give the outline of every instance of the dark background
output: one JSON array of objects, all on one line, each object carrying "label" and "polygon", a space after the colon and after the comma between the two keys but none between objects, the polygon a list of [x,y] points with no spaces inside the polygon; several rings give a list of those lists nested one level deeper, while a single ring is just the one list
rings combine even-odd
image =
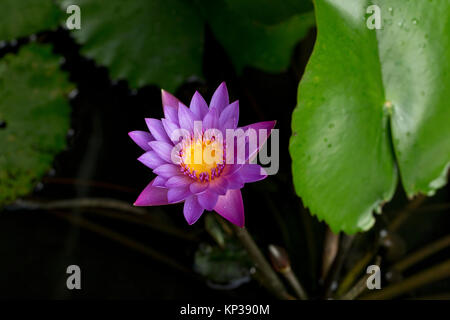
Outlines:
[{"label": "dark background", "polygon": [[[252,281],[232,290],[217,290],[210,287],[205,279],[194,271],[194,255],[200,243],[212,243],[212,238],[204,231],[204,216],[193,226],[188,226],[182,214],[182,204],[150,209],[151,222],[175,227],[183,235],[175,237],[145,226],[79,209],[68,212],[51,212],[43,210],[17,210],[11,207],[0,213],[0,298],[127,298],[176,299],[185,298],[217,301],[226,298],[255,299],[272,297],[257,282]],[[70,74],[70,80],[79,88],[71,94],[72,129],[68,132],[68,148],[56,157],[53,168],[36,189],[29,199],[52,200],[86,197],[103,197],[119,199],[131,204],[153,176],[150,170],[137,161],[142,151],[129,139],[127,132],[135,130],[146,130],[144,117],[163,118],[159,87],[147,86],[137,91],[130,90],[126,81],[111,82],[106,68],[97,67],[94,62],[80,56],[79,48],[64,30],[39,34],[37,41],[54,44],[54,51],[65,57],[61,68]],[[240,99],[240,125],[267,120],[277,120],[276,128],[280,129],[280,172],[275,176],[270,176],[264,181],[248,185],[243,190],[247,227],[264,252],[271,242],[287,248],[292,262],[292,266],[298,277],[313,298],[320,296],[323,289],[318,280],[320,268],[325,225],[310,215],[302,206],[293,189],[288,149],[291,115],[296,103],[297,86],[315,41],[315,31],[311,30],[310,34],[295,49],[289,69],[280,74],[269,74],[247,67],[241,76],[234,73],[234,69],[224,50],[211,34],[207,31],[203,68],[205,79],[193,79],[179,88],[174,94],[187,105],[196,89],[209,101],[215,89],[222,81],[226,81],[232,100]],[[450,226],[449,216],[438,209],[435,213],[415,215],[395,237],[394,250],[399,248],[399,257],[429,242],[447,234]],[[386,214],[379,218],[376,226],[356,241],[344,269],[349,268],[370,246],[375,236],[407,201],[400,187],[392,203],[385,207]],[[162,261],[117,242],[117,233],[137,241],[171,258],[178,267],[173,267]],[[97,225],[113,230],[116,234],[109,236],[83,228],[64,219],[64,214],[88,219]],[[66,267],[73,264],[81,266],[82,290],[66,290]],[[449,280],[410,293],[405,297],[416,297],[450,290]],[[427,205],[448,203],[450,192],[448,186],[426,201]],[[449,256],[449,251],[445,250],[410,271],[413,272],[434,264]],[[18,43],[1,49],[0,55],[15,51],[29,39],[21,39]],[[388,246],[382,254],[393,249]]]}]

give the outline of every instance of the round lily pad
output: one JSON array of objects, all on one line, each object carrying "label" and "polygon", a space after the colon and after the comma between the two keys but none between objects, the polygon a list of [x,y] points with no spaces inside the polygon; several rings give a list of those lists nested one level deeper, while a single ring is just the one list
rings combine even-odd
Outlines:
[{"label": "round lily pad", "polygon": [[34,185],[51,166],[54,156],[66,146],[66,135],[70,122],[70,107],[66,97],[72,87],[67,79],[67,75],[60,70],[59,57],[53,54],[50,45],[31,44],[21,48],[17,54],[8,54],[0,62],[0,206],[12,201],[18,197],[25,195],[31,191]]}]

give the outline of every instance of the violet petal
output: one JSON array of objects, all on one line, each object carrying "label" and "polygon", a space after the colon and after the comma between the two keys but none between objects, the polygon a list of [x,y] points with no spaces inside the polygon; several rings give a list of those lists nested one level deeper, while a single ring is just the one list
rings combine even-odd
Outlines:
[{"label": "violet petal", "polygon": [[180,202],[184,200],[193,194],[190,191],[188,186],[182,186],[184,187],[172,188],[168,189],[167,198],[169,203],[175,203]]},{"label": "violet petal", "polygon": [[183,174],[180,170],[179,166],[171,164],[164,164],[160,166],[153,170],[154,173],[165,178],[169,178],[176,175],[181,175]]},{"label": "violet petal", "polygon": [[174,188],[181,187],[190,186],[194,181],[193,179],[183,174],[184,175],[180,175],[174,176],[169,178],[166,183],[166,187],[170,188]]},{"label": "violet petal", "polygon": [[200,205],[198,201],[196,196],[191,196],[186,199],[183,212],[184,212],[184,216],[189,225],[193,224],[200,218],[204,211],[203,207]]},{"label": "violet petal", "polygon": [[204,130],[211,129],[218,129],[219,119],[219,114],[217,109],[210,109],[208,113],[206,115],[203,120],[203,128]]},{"label": "violet petal", "polygon": [[154,169],[166,163],[165,161],[161,159],[155,151],[148,151],[138,158],[138,160],[146,166],[152,169]]},{"label": "violet petal", "polygon": [[178,120],[179,118],[180,127],[188,130],[191,132],[193,131],[194,123],[195,120],[199,120],[192,112],[192,111],[185,106],[181,104],[179,104],[178,113]]},{"label": "violet petal", "polygon": [[228,128],[228,129],[232,128],[236,128],[238,123],[239,117],[239,103],[240,102],[236,101],[224,108],[224,109],[220,115],[219,120],[219,124],[221,128],[227,129],[223,127],[229,122],[232,126]]},{"label": "violet petal", "polygon": [[209,184],[208,182],[194,181],[190,186],[190,191],[194,194],[198,194],[203,192],[208,188]]},{"label": "violet petal", "polygon": [[245,220],[244,213],[244,209],[241,191],[239,189],[235,190],[229,190],[225,196],[219,196],[218,200],[214,208],[217,213],[232,223],[240,227],[244,227]]},{"label": "violet petal", "polygon": [[242,167],[237,173],[241,176],[242,180],[246,183],[258,181],[266,178],[267,174],[264,168],[257,164],[246,164],[242,166]]},{"label": "violet petal", "polygon": [[244,187],[244,183],[245,183],[238,172],[237,173],[224,177],[228,181],[228,185],[227,188],[230,189],[240,189]]},{"label": "violet petal", "polygon": [[159,157],[168,163],[173,163],[171,157],[172,151],[174,147],[173,145],[163,141],[151,141],[149,144],[152,149],[153,150],[157,153]]},{"label": "violet petal", "polygon": [[220,195],[225,195],[227,191],[228,183],[227,179],[224,177],[219,177],[215,179],[214,179],[211,181],[210,181],[208,190],[210,190]]},{"label": "violet petal", "polygon": [[166,185],[167,179],[161,176],[157,176],[154,180],[153,186],[157,187],[161,187],[166,188],[165,183]]},{"label": "violet petal", "polygon": [[172,135],[172,134],[174,131],[179,129],[179,126],[175,123],[167,119],[162,119],[161,121],[167,135],[171,141],[175,143],[176,141],[171,139]]},{"label": "violet petal", "polygon": [[154,140],[152,136],[149,132],[143,131],[133,131],[128,133],[128,134],[133,141],[140,147],[144,150],[147,151],[151,150],[151,147],[147,143],[153,140]]},{"label": "violet petal", "polygon": [[190,109],[196,117],[200,120],[202,120],[207,113],[208,113],[209,109],[207,104],[201,95],[196,91],[193,97],[192,98],[190,105]]},{"label": "violet petal", "polygon": [[225,82],[222,82],[219,86],[214,93],[210,103],[210,109],[218,108],[219,115],[225,107],[229,105],[229,100],[228,91]]},{"label": "violet petal", "polygon": [[168,136],[161,121],[156,119],[150,118],[146,118],[145,120],[148,128],[155,140],[160,141],[164,141],[168,143],[172,143]]},{"label": "violet petal", "polygon": [[[255,157],[264,144],[271,133],[271,131],[274,127],[276,123],[276,121],[264,121],[266,122],[261,122],[255,123],[241,128],[246,132],[250,129],[256,131],[256,135],[258,139],[258,142],[256,148],[253,146],[249,146],[248,142],[246,148],[246,160],[250,159],[251,160]],[[262,129],[265,130],[265,134],[263,139],[260,139],[260,131],[258,131]],[[251,150],[247,148],[252,147]]]},{"label": "violet petal", "polygon": [[205,209],[209,211],[213,210],[217,202],[218,196],[218,194],[214,192],[207,190],[205,192],[201,193],[197,196],[200,204]]}]

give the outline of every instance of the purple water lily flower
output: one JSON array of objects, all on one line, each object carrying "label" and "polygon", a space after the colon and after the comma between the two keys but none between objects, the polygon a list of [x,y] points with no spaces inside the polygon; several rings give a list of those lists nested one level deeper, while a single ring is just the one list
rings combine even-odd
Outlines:
[{"label": "purple water lily flower", "polygon": [[[267,176],[263,168],[250,162],[256,155],[275,126],[275,121],[261,122],[238,128],[239,105],[238,100],[230,104],[227,88],[224,82],[216,89],[209,106],[198,92],[193,95],[189,108],[168,92],[162,90],[162,98],[164,118],[160,120],[147,118],[146,122],[150,132],[138,131],[129,132],[129,137],[146,152],[138,160],[151,169],[157,175],[142,192],[134,204],[138,206],[154,206],[184,202],[184,216],[189,224],[195,223],[205,210],[214,211],[237,226],[244,227],[244,210],[241,189],[244,184],[261,180]],[[224,139],[219,141],[218,136],[222,133],[224,138],[230,129],[246,134],[241,145],[228,146]],[[200,161],[190,161],[196,152],[204,152],[209,147],[220,148],[219,152],[213,151],[212,154],[218,156],[212,161],[207,161],[201,157]],[[257,144],[249,142],[249,129],[258,133]],[[243,159],[239,159],[239,146],[244,148]],[[174,135],[178,130],[184,132],[184,136]],[[227,154],[234,154],[227,158]]]}]

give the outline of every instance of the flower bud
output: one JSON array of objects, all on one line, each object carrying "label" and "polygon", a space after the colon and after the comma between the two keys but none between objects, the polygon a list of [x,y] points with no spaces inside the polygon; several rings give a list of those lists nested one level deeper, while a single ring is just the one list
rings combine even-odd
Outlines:
[{"label": "flower bud", "polygon": [[274,245],[269,245],[269,256],[273,267],[277,272],[284,273],[289,271],[291,267],[290,266],[290,261],[287,253],[285,249],[281,247]]}]

